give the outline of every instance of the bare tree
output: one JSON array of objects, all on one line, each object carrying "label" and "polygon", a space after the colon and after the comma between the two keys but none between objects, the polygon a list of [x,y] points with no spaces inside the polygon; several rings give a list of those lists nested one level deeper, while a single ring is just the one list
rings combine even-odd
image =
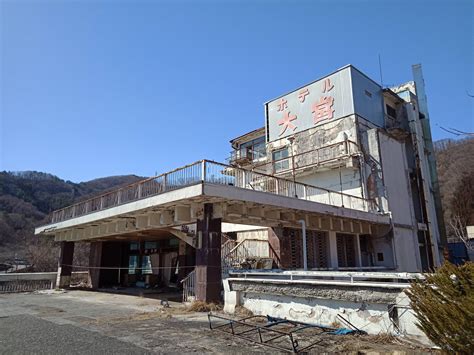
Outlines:
[{"label": "bare tree", "polygon": [[449,221],[449,224],[451,228],[451,230],[455,237],[457,241],[462,241],[468,250],[474,250],[474,244],[469,242],[466,225],[463,221],[463,219],[458,215],[453,215]]}]

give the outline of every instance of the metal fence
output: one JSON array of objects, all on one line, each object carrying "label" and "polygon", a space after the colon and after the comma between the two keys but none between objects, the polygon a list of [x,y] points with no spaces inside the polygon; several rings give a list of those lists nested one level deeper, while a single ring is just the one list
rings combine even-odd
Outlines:
[{"label": "metal fence", "polygon": [[164,174],[141,181],[75,204],[53,212],[51,222],[55,223],[124,204],[170,191],[203,182],[231,186],[317,202],[354,209],[374,212],[372,203],[363,198],[331,190],[297,182],[282,178],[206,160],[202,160]]},{"label": "metal fence", "polygon": [[[0,274],[0,293],[9,293],[28,292],[40,290],[54,289],[56,286],[57,272],[39,272],[35,273],[10,273]],[[71,276],[71,283],[76,282],[78,283],[83,282],[88,279],[88,271],[84,272],[73,272]]]},{"label": "metal fence", "polygon": [[181,282],[183,286],[183,302],[191,302],[195,300],[196,298],[195,288],[196,282],[196,274],[195,270],[192,270]]},{"label": "metal fence", "polygon": [[57,272],[46,272],[44,273],[18,273],[0,274],[0,293],[6,293],[23,292],[48,289],[52,289],[55,287]]}]

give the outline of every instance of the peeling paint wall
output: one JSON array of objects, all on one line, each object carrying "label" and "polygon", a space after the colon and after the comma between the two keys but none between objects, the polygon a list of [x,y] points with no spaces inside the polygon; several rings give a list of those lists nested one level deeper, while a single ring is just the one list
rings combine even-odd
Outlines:
[{"label": "peeling paint wall", "polygon": [[[333,121],[327,123],[295,134],[295,140],[293,146],[295,155],[296,154],[344,141],[346,139],[357,141],[357,132],[355,122],[355,115],[352,115]],[[287,138],[281,138],[267,144],[267,148],[269,155],[274,150],[287,146],[289,143]]]},{"label": "peeling paint wall", "polygon": [[363,287],[326,286],[322,285],[314,286],[275,284],[250,284],[224,281],[225,312],[234,313],[236,305],[240,305],[248,309],[257,315],[265,315],[326,326],[335,326],[346,327],[337,317],[339,314],[358,328],[372,334],[386,333],[410,337],[428,345],[430,344],[425,334],[416,327],[416,317],[409,305],[409,301],[406,295],[399,289]]}]

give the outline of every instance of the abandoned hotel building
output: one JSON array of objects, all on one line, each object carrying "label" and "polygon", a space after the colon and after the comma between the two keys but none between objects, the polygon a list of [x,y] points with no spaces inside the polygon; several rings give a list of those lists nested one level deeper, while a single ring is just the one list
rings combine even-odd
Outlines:
[{"label": "abandoned hotel building", "polygon": [[[350,64],[331,74],[265,103],[265,126],[231,140],[232,153],[227,164],[203,160],[75,204],[52,213],[51,223],[36,229],[36,234],[53,236],[61,245],[57,284],[64,287],[70,283],[75,243],[91,242],[89,271],[92,288],[112,286],[142,287],[175,284],[191,279],[195,299],[213,302],[221,298],[224,289],[226,309],[243,302],[255,312],[265,312],[287,317],[298,317],[277,308],[301,298],[301,306],[339,309],[350,301],[359,312],[361,303],[369,304],[368,309],[388,313],[379,303],[396,304],[402,277],[441,265],[444,240],[441,230],[439,194],[424,84],[420,64],[412,67],[414,80],[393,88],[384,88]],[[351,291],[350,284],[358,276],[357,291]],[[389,313],[384,319],[393,323],[394,315]],[[277,292],[278,287],[288,287],[287,292]],[[364,296],[359,292],[365,288],[370,291]],[[241,269],[246,265],[258,270]]]}]

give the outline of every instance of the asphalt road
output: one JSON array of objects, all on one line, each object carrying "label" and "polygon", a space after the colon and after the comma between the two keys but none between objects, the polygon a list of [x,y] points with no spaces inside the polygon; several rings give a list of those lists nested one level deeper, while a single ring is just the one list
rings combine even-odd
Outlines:
[{"label": "asphalt road", "polygon": [[95,331],[86,330],[69,324],[60,325],[47,320],[28,315],[18,315],[16,316],[8,316],[0,318],[0,353],[3,354],[66,354],[92,354],[96,353],[105,354],[148,354],[151,352],[133,344],[121,341],[109,336],[107,336]]},{"label": "asphalt road", "polygon": [[244,340],[209,330],[206,313],[195,313],[187,311],[181,303],[170,302],[170,308],[163,308],[160,299],[154,299],[97,292],[79,291],[68,291],[64,293],[53,292],[49,293],[0,294],[0,354],[127,354],[186,353],[212,353],[243,352],[248,353],[267,352],[268,348],[254,345]]}]

